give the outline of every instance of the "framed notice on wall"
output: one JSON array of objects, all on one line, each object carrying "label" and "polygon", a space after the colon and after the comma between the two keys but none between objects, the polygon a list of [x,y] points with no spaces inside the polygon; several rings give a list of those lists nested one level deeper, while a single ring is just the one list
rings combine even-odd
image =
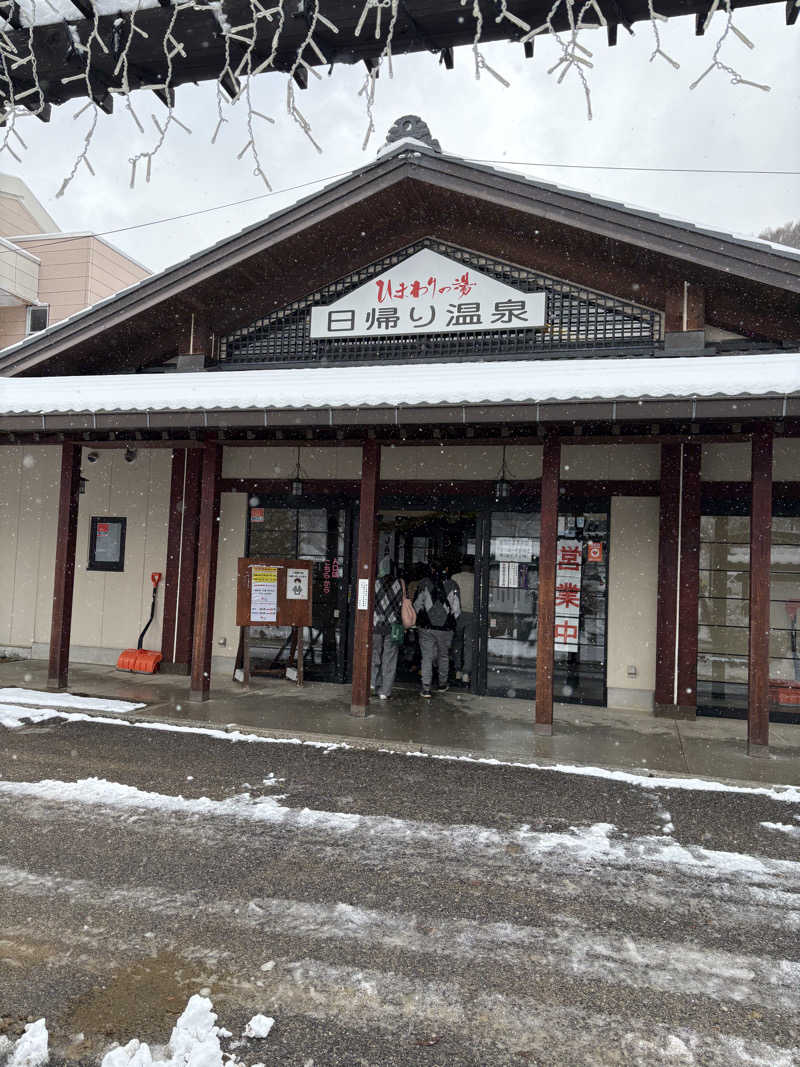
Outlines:
[{"label": "framed notice on wall", "polygon": [[101,571],[124,571],[126,528],[126,517],[96,517],[91,517],[88,570]]}]

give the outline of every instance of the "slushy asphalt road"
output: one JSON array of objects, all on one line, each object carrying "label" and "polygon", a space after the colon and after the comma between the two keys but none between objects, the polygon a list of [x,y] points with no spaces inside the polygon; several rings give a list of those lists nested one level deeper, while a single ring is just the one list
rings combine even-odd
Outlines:
[{"label": "slushy asphalt road", "polygon": [[800,1064],[800,803],[744,793],[654,788],[582,775],[305,745],[235,742],[194,734],[53,720],[0,734],[0,1031],[16,1039],[26,1018],[47,1017],[53,1062],[97,1063],[104,1050],[135,1036],[161,1046],[190,995],[205,989],[234,1041],[256,1011],[276,1017],[268,1039],[252,1040],[234,1050],[245,1063],[296,1065],[762,1064],[772,1066]]}]

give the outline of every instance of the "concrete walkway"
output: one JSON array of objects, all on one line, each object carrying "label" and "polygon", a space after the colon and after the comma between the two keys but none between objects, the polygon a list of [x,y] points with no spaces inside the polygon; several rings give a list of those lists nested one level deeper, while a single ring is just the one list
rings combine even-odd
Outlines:
[{"label": "concrete walkway", "polygon": [[[416,690],[397,690],[389,702],[372,701],[366,719],[353,718],[349,713],[350,687],[310,682],[301,689],[283,680],[261,680],[247,689],[228,680],[215,681],[211,699],[202,704],[188,702],[188,679],[165,675],[131,675],[107,666],[71,666],[70,693],[145,703],[147,707],[127,717],[140,720],[249,730],[270,735],[344,741],[354,745],[417,750],[523,762],[565,762],[632,770],[765,783],[800,785],[800,725],[770,724],[770,758],[750,758],[746,752],[746,722],[739,720],[699,717],[695,722],[660,720],[643,712],[556,704],[553,736],[544,737],[533,734],[533,703],[528,700],[477,697],[455,688],[424,703]],[[0,685],[45,690],[48,665],[41,661],[0,662]]]}]

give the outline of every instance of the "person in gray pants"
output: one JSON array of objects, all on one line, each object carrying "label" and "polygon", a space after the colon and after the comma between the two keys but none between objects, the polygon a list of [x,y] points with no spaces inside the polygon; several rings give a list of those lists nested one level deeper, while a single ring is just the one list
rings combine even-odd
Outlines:
[{"label": "person in gray pants", "polygon": [[415,594],[414,607],[417,612],[417,626],[421,655],[422,696],[428,700],[431,696],[434,664],[437,668],[438,692],[445,692],[449,687],[449,655],[456,623],[460,613],[460,602],[458,586],[443,574],[442,569],[434,565],[431,569],[431,574],[420,582]]},{"label": "person in gray pants", "polygon": [[403,588],[399,579],[395,576],[393,562],[387,556],[379,564],[379,576],[375,584],[375,594],[373,624],[373,637],[371,675],[371,686],[373,690],[377,689],[380,700],[387,700],[391,695],[396,673],[400,644],[392,639],[392,624],[401,622],[401,615]]}]

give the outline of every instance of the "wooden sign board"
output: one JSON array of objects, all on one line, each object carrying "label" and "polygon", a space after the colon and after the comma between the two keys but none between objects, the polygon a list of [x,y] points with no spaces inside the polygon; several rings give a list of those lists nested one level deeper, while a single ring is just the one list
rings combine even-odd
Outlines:
[{"label": "wooden sign board", "polygon": [[241,627],[270,626],[310,627],[312,619],[312,562],[307,560],[285,559],[241,558],[238,560],[236,625]]}]

